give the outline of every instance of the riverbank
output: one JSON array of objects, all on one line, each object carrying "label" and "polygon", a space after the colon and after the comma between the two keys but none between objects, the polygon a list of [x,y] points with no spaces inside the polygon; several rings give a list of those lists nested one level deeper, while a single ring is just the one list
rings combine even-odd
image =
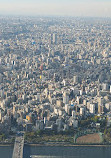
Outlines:
[{"label": "riverbank", "polygon": [[68,144],[54,143],[48,143],[38,144],[34,143],[36,144],[32,143],[25,143],[25,145],[30,146],[60,146],[64,147],[62,146],[66,147],[64,146],[68,147],[72,147],[76,146],[74,147],[78,146],[76,147],[80,146],[93,147],[93,146],[96,147],[96,146],[99,147],[106,147],[110,146],[111,148],[111,144]]},{"label": "riverbank", "polygon": [[0,146],[14,146],[14,143],[0,143]]},{"label": "riverbank", "polygon": [[[111,148],[111,144],[72,144],[65,142],[67,143],[63,142],[64,143],[60,142],[53,143],[51,142],[47,142],[45,143],[24,143],[24,145],[29,146],[65,146],[69,147],[67,146],[71,147],[76,146],[74,147],[78,146],[76,147],[80,146],[84,146],[89,147],[87,146],[92,147],[94,146],[95,148],[96,146],[99,147],[103,147],[101,146],[106,147],[110,146]],[[14,143],[0,143],[0,147],[4,146],[8,146],[6,147],[10,146],[14,146]]]}]

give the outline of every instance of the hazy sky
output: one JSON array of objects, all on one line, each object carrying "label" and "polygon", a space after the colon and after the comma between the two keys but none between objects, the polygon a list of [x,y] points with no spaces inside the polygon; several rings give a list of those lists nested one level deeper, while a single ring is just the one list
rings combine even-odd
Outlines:
[{"label": "hazy sky", "polygon": [[59,15],[66,16],[64,15],[71,16],[86,16],[105,17],[111,17],[111,0],[0,0],[0,14],[6,14],[25,15]]}]

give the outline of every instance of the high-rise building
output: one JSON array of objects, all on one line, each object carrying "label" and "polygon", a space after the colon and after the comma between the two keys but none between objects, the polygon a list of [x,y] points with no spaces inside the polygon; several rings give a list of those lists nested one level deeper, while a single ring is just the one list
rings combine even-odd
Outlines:
[{"label": "high-rise building", "polygon": [[84,115],[85,113],[85,108],[81,107],[80,110],[80,115]]},{"label": "high-rise building", "polygon": [[98,113],[100,114],[104,112],[104,108],[103,104],[104,102],[102,97],[98,97]]},{"label": "high-rise building", "polygon": [[110,86],[110,94],[111,92],[111,84]]},{"label": "high-rise building", "polygon": [[74,76],[73,79],[74,85],[76,82],[77,84],[79,80],[78,76]]},{"label": "high-rise building", "polygon": [[95,104],[90,104],[90,112],[91,114],[95,114]]},{"label": "high-rise building", "polygon": [[57,34],[53,33],[52,35],[51,33],[51,44],[57,44]]},{"label": "high-rise building", "polygon": [[64,104],[68,104],[69,102],[69,94],[66,92],[64,92],[63,97],[63,102]]}]

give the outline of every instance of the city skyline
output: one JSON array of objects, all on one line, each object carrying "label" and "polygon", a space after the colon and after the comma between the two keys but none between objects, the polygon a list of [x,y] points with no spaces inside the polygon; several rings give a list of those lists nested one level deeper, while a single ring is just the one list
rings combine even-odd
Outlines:
[{"label": "city skyline", "polygon": [[0,0],[0,14],[3,15],[29,15],[34,16],[41,15],[45,16],[49,15],[54,16],[71,16],[90,17],[111,17],[111,1],[109,0],[93,0],[95,1],[87,0],[60,0],[62,1],[55,0],[57,1],[51,0],[29,0],[18,0],[20,1],[16,0]]}]

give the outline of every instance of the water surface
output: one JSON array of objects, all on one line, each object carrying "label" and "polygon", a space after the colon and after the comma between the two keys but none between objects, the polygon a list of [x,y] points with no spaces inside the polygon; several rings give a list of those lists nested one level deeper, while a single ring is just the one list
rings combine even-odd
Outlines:
[{"label": "water surface", "polygon": [[0,158],[12,158],[13,150],[13,146],[0,146]]},{"label": "water surface", "polygon": [[52,158],[56,158],[54,157],[61,158],[111,158],[111,147],[96,147],[81,146],[67,147],[69,146],[61,147],[63,146],[56,147],[58,146],[25,146],[24,151],[24,158],[30,158],[31,155],[32,157],[33,158],[50,158],[48,157]]}]

